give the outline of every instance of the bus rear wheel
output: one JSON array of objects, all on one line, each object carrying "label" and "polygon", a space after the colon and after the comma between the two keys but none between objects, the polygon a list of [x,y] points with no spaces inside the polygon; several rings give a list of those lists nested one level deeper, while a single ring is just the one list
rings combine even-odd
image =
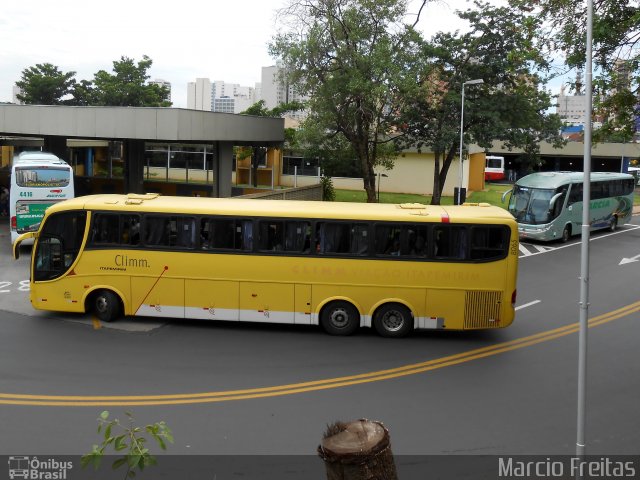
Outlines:
[{"label": "bus rear wheel", "polygon": [[396,303],[383,305],[375,314],[373,322],[374,327],[378,334],[384,337],[393,338],[399,338],[408,335],[413,329],[413,317],[410,310],[406,306]]},{"label": "bus rear wheel", "polygon": [[360,316],[358,311],[351,303],[344,301],[334,301],[325,306],[321,312],[320,321],[322,328],[330,335],[344,336],[351,335],[356,331],[359,326],[360,320]]},{"label": "bus rear wheel", "polygon": [[614,215],[610,223],[609,227],[609,231],[611,232],[615,232],[618,226],[618,220],[617,216]]},{"label": "bus rear wheel", "polygon": [[117,319],[120,313],[120,301],[116,294],[108,290],[101,290],[93,297],[93,312],[100,321],[107,322],[111,322],[116,319]]}]

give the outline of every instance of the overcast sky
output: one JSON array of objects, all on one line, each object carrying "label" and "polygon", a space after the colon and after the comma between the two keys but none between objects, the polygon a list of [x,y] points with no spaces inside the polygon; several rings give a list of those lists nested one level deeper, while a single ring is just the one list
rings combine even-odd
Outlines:
[{"label": "overcast sky", "polygon": [[[187,83],[201,77],[249,86],[260,81],[261,67],[276,63],[267,53],[267,44],[276,32],[275,11],[284,5],[287,0],[239,0],[223,1],[183,0],[179,2],[141,2],[134,0],[112,0],[107,3],[75,0],[24,0],[4,3],[0,11],[0,101],[12,101],[12,88],[24,69],[39,63],[51,63],[64,72],[76,71],[76,80],[91,80],[98,70],[112,72],[113,62],[124,56],[131,58],[137,63],[146,54],[154,62],[149,72],[151,79],[163,79],[171,82],[173,107],[186,108]],[[449,0],[445,2],[430,3],[423,15],[422,30],[430,36],[437,30],[453,30],[462,26],[453,13],[455,9],[465,9],[471,4],[465,0]]]}]

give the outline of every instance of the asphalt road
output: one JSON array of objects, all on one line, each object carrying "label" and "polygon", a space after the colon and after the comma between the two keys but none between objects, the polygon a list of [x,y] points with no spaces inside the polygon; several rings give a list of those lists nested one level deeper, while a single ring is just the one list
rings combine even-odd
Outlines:
[{"label": "asphalt road", "polygon": [[[518,283],[518,311],[514,325],[504,330],[484,332],[421,332],[402,340],[382,339],[367,330],[348,338],[331,337],[312,327],[193,322],[189,321],[159,322],[143,319],[100,325],[87,316],[32,311],[23,283],[28,277],[27,255],[15,262],[8,257],[8,238],[0,231],[0,454],[85,454],[97,440],[96,416],[105,408],[121,419],[130,410],[139,424],[166,420],[177,441],[168,448],[171,454],[206,455],[314,455],[327,423],[365,418],[382,421],[390,431],[394,455],[472,455],[569,455],[575,453],[578,343],[580,248],[577,239],[568,244],[522,244]],[[640,300],[638,284],[640,273],[640,261],[640,218],[613,234],[595,233],[591,242],[590,317],[588,360],[587,453],[596,455],[640,455],[640,348]]]}]

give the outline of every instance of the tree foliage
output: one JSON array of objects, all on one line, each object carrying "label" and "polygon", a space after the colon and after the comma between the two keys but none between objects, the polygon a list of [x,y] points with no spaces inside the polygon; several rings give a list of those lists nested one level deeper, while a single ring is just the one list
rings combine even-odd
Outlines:
[{"label": "tree foliage", "polygon": [[403,97],[402,90],[411,77],[412,59],[416,52],[417,35],[412,26],[402,22],[407,12],[406,0],[293,0],[280,13],[282,19],[290,22],[291,29],[275,36],[269,48],[272,55],[280,60],[288,83],[296,86],[302,94],[308,96],[309,115],[303,128],[311,124],[327,132],[327,136],[343,136],[349,144],[359,162],[368,202],[376,202],[374,167],[383,162],[390,162],[395,147],[389,141],[393,121]]},{"label": "tree foliage", "polygon": [[[239,114],[244,115],[249,115],[267,117],[283,117],[288,113],[302,110],[306,107],[300,102],[290,102],[279,105],[272,109],[268,109],[264,100],[260,100]],[[267,154],[266,149],[262,147],[235,147],[236,158],[243,159],[251,156],[251,163],[253,184],[254,188],[258,186],[258,166]],[[283,148],[294,148],[297,141],[296,129],[292,128],[285,128],[284,132],[285,140]]]},{"label": "tree foliage", "polygon": [[172,106],[168,99],[171,91],[166,87],[148,83],[148,70],[152,64],[152,60],[144,55],[142,60],[135,64],[132,59],[125,57],[113,62],[113,74],[102,70],[95,73],[93,81],[83,80],[78,82],[74,77],[77,72],[61,72],[57,66],[46,63],[23,69],[21,80],[15,83],[23,92],[17,96],[19,100],[27,104],[97,106],[130,106],[163,107]]},{"label": "tree foliage", "polygon": [[[637,109],[637,98],[640,92],[640,0],[599,0],[592,3],[594,8],[592,30],[593,35],[594,117],[604,124],[600,132],[594,132],[594,140],[629,141],[635,132],[634,118],[640,115]],[[570,0],[543,0],[533,3],[527,0],[510,0],[513,5],[536,14],[541,19],[538,48],[548,50],[548,54],[563,57],[567,67],[582,70],[586,63],[586,41],[587,3]]]},{"label": "tree foliage", "polygon": [[99,71],[93,76],[94,94],[93,100],[95,105],[113,106],[158,107],[171,106],[167,100],[169,93],[168,88],[154,84],[148,84],[149,75],[146,73],[152,64],[152,60],[145,55],[136,65],[133,59],[123,56],[120,61],[113,61],[113,73],[109,73],[104,70]]},{"label": "tree foliage", "polygon": [[21,93],[16,96],[20,101],[26,104],[49,105],[58,105],[65,104],[65,98],[72,93],[75,83],[74,77],[77,72],[63,72],[57,67],[49,63],[44,63],[29,67],[22,71],[21,80],[17,81],[16,86],[20,87]]},{"label": "tree foliage", "polygon": [[489,150],[495,141],[502,141],[507,148],[519,147],[525,149],[527,161],[533,161],[538,155],[540,141],[547,140],[560,146],[561,140],[558,134],[560,125],[559,117],[546,113],[551,104],[551,95],[542,88],[545,80],[542,76],[549,66],[546,59],[533,48],[537,28],[537,19],[513,8],[493,6],[476,0],[475,7],[464,12],[459,12],[459,16],[469,22],[470,30],[466,33],[439,33],[429,40],[423,40],[418,60],[419,64],[415,85],[405,108],[399,117],[397,142],[406,147],[430,148],[435,156],[433,204],[439,204],[443,187],[452,162],[458,153],[461,119],[462,83],[471,80],[482,79],[483,85],[466,85],[463,129],[465,144],[473,142]]}]

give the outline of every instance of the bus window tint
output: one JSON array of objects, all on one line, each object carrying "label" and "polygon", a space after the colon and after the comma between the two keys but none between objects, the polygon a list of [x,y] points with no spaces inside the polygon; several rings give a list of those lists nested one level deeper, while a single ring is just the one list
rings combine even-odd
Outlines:
[{"label": "bus window tint", "polygon": [[509,229],[499,226],[473,226],[471,229],[471,260],[493,260],[503,258],[507,255],[509,239]]},{"label": "bus window tint", "polygon": [[200,234],[201,248],[205,250],[234,250],[251,251],[253,238],[252,231],[252,220],[242,220],[222,218],[202,218],[200,221]]},{"label": "bus window tint", "polygon": [[193,248],[195,244],[195,221],[192,217],[164,216],[145,216],[145,244],[149,246],[168,247]]},{"label": "bus window tint", "polygon": [[137,246],[140,244],[140,216],[136,214],[131,215],[122,215],[121,218],[121,236],[120,234],[121,242],[120,243],[124,245]]},{"label": "bus window tint", "polygon": [[386,256],[417,257],[426,257],[427,253],[427,228],[423,225],[417,225],[377,224],[375,228],[375,255]]},{"label": "bus window tint", "polygon": [[321,254],[341,254],[366,255],[368,251],[368,225],[363,223],[329,222],[319,222],[316,227],[318,232],[317,245],[317,252]]},{"label": "bus window tint", "polygon": [[434,227],[434,256],[438,259],[450,259],[463,260],[467,258],[467,228],[461,226],[443,225]]},{"label": "bus window tint", "polygon": [[119,244],[119,225],[120,215],[116,214],[108,214],[98,213],[93,215],[90,243],[97,245]]},{"label": "bus window tint", "polygon": [[284,248],[284,221],[261,221],[259,224],[259,242],[258,249],[264,251],[282,251]]},{"label": "bus window tint", "polygon": [[284,250],[288,252],[309,253],[310,249],[311,225],[309,221],[285,221],[285,235]]}]

